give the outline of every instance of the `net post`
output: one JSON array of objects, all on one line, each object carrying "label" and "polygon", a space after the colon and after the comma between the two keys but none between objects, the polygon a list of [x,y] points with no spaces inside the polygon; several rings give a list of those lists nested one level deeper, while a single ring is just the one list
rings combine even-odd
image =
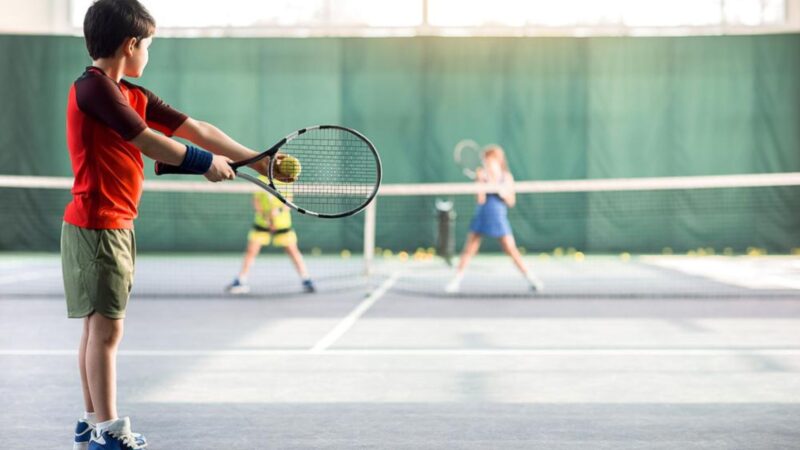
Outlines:
[{"label": "net post", "polygon": [[364,262],[364,272],[367,276],[371,274],[375,250],[375,239],[376,217],[376,209],[377,197],[366,207],[364,218],[364,240],[363,244]]}]

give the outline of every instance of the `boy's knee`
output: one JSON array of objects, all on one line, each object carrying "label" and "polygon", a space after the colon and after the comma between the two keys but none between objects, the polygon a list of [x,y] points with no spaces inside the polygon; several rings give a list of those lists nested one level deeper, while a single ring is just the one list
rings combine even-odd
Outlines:
[{"label": "boy's knee", "polygon": [[98,314],[94,314],[90,326],[90,339],[104,346],[114,346],[118,344],[122,337],[123,332],[122,319],[108,319]]}]

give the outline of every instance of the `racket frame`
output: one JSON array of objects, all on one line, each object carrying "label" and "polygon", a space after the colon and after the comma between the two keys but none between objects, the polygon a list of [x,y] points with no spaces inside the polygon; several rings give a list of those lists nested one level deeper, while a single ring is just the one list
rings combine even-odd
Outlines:
[{"label": "racket frame", "polygon": [[461,169],[463,174],[471,180],[475,180],[477,176],[477,169],[481,166],[475,167],[469,167],[464,164],[462,156],[463,152],[468,148],[472,147],[476,150],[478,158],[482,161],[481,148],[476,141],[469,139],[463,139],[457,143],[454,148],[453,158],[456,163]]},{"label": "racket frame", "polygon": [[[250,158],[229,164],[237,175],[275,196],[279,201],[302,214],[320,218],[331,219],[347,217],[356,214],[364,209],[373,201],[377,194],[382,180],[382,166],[380,157],[373,143],[364,135],[353,129],[337,125],[317,125],[299,129],[289,134],[268,149]],[[274,179],[277,158],[273,158],[283,146],[309,131],[319,129],[336,129],[351,133],[366,143],[376,162],[376,180],[372,190],[359,207],[348,211],[333,214],[316,212],[300,207],[281,194],[275,186]],[[247,173],[237,171],[241,168],[257,162],[267,157],[270,158],[267,174],[268,183],[258,177]],[[165,172],[159,173],[157,169],[157,175],[176,172]]]}]

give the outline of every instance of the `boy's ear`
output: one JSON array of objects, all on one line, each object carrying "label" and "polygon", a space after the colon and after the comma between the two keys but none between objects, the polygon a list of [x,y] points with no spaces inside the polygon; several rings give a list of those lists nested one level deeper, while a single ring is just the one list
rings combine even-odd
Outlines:
[{"label": "boy's ear", "polygon": [[138,42],[137,38],[133,37],[129,37],[124,40],[121,46],[121,49],[124,56],[128,57],[132,57],[136,46]]}]

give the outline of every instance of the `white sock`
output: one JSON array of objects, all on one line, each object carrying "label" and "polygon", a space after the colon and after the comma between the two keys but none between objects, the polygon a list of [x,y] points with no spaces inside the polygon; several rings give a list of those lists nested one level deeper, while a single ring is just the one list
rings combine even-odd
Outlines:
[{"label": "white sock", "polygon": [[537,287],[541,287],[542,283],[537,277],[530,272],[529,272],[525,274],[525,277],[531,286]]},{"label": "white sock", "polygon": [[114,419],[97,423],[95,424],[96,428],[96,434],[99,436],[114,423],[119,419],[117,418]]},{"label": "white sock", "polygon": [[246,276],[239,276],[238,279],[242,284],[246,284],[248,280],[248,276],[244,275]]},{"label": "white sock", "polygon": [[83,419],[84,420],[89,423],[93,425],[97,423],[96,413],[92,412],[84,412]]}]

